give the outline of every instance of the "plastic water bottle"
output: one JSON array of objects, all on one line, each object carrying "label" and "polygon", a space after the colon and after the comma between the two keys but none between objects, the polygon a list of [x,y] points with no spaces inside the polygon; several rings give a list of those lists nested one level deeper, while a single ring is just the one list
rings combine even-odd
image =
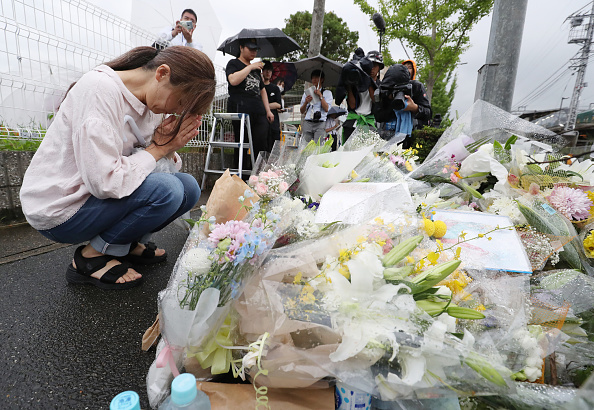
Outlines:
[{"label": "plastic water bottle", "polygon": [[370,410],[372,398],[370,394],[348,386],[340,382],[337,382],[335,390],[335,408],[338,410]]},{"label": "plastic water bottle", "polygon": [[120,393],[113,398],[110,404],[110,410],[141,410],[139,400],[139,396],[136,392],[132,391],[125,391]]},{"label": "plastic water bottle", "polygon": [[211,408],[210,401],[207,395],[203,392],[197,389],[196,378],[191,373],[185,373],[177,376],[173,381],[171,387],[171,394],[162,404],[159,408],[159,410],[210,410]]}]

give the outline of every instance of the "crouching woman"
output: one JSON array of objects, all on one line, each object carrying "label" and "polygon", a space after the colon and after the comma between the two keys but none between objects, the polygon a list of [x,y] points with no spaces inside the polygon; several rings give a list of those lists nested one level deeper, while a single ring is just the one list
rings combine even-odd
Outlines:
[{"label": "crouching woman", "polygon": [[[161,50],[148,47],[139,47],[83,75],[69,90],[30,165],[25,174],[20,194],[23,211],[29,223],[48,239],[63,243],[88,243],[77,248],[72,263],[67,267],[66,278],[69,283],[94,285],[104,289],[125,289],[141,284],[142,276],[133,266],[152,264],[165,260],[167,253],[148,241],[151,234],[163,228],[195,205],[200,195],[199,185],[192,175],[181,173],[151,173],[161,158],[171,157],[197,135],[202,115],[208,110],[214,96],[216,80],[213,64],[203,52],[187,47],[177,46]],[[178,114],[169,116],[163,121],[163,114]],[[137,146],[145,146],[144,150],[137,151]]]}]

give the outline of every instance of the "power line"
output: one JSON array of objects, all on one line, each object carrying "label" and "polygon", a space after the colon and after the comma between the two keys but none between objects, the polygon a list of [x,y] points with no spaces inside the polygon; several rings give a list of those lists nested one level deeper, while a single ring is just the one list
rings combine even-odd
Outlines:
[{"label": "power line", "polygon": [[[533,94],[538,93],[542,87],[547,86],[547,87],[553,84],[565,73],[569,72],[567,68],[571,61],[575,56],[565,62],[548,77],[544,80],[525,96],[516,104],[516,107],[522,105],[526,105],[525,102],[530,99],[531,99]],[[556,75],[559,76],[549,85],[547,82]]]}]

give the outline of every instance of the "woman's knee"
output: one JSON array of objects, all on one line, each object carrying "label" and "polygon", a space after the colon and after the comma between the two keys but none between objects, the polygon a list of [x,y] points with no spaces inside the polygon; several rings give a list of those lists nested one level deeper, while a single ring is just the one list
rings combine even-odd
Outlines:
[{"label": "woman's knee", "polygon": [[189,206],[192,207],[197,203],[199,199],[201,194],[201,190],[199,185],[196,179],[192,175],[184,173],[178,173],[174,176],[182,183],[185,196],[186,196],[186,200]]},{"label": "woman's knee", "polygon": [[180,206],[184,199],[184,186],[181,181],[172,174],[168,173],[150,173],[143,184],[151,188],[151,201],[154,205],[158,203],[165,204],[171,204],[172,208],[175,208]]}]

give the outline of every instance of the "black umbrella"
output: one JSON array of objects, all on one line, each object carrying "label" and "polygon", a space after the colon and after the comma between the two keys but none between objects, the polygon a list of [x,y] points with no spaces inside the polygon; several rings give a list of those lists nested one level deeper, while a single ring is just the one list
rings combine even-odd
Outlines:
[{"label": "black umbrella", "polygon": [[343,65],[340,63],[329,59],[321,55],[300,60],[294,63],[297,73],[298,78],[308,81],[311,81],[311,73],[315,70],[322,70],[325,76],[324,83],[324,87],[331,87],[338,84]]},{"label": "black umbrella", "polygon": [[338,106],[331,106],[328,112],[328,115],[336,114],[337,116],[341,116],[347,114],[347,111],[344,109]]},{"label": "black umbrella", "polygon": [[236,57],[240,56],[240,42],[244,39],[255,39],[260,49],[258,52],[258,57],[272,57],[276,58],[293,51],[301,49],[297,42],[277,28],[266,28],[264,29],[243,29],[237,34],[228,38],[219,46],[217,50],[221,51],[225,54],[230,54]]}]

